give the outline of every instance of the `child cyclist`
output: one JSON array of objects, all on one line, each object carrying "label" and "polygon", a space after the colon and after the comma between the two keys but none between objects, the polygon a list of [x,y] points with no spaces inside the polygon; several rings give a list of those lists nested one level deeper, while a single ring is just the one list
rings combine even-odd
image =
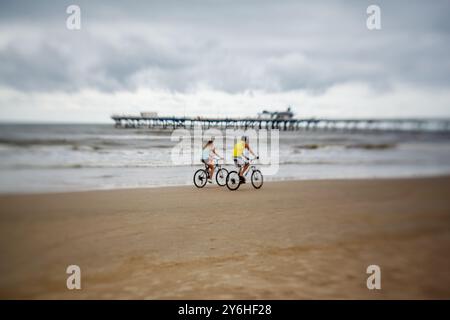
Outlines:
[{"label": "child cyclist", "polygon": [[209,177],[208,182],[212,184],[212,179],[214,172],[215,167],[214,164],[214,157],[216,156],[221,159],[223,159],[216,151],[214,144],[214,137],[211,137],[208,141],[203,147],[202,152],[202,157],[201,161],[208,166],[209,173]]}]

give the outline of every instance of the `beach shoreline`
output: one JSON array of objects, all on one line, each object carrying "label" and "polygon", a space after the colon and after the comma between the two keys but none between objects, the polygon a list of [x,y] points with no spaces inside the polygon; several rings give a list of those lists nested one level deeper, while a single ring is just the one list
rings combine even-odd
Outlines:
[{"label": "beach shoreline", "polygon": [[[192,186],[105,190],[34,194],[0,195],[0,230],[2,258],[0,262],[0,297],[4,299],[233,299],[405,299],[450,298],[450,197],[450,176],[426,178],[280,181],[266,183],[261,190],[255,190],[249,185],[244,185],[235,193],[213,185],[200,190]],[[66,267],[74,264],[80,266],[82,274],[82,290],[66,289]],[[382,290],[368,290],[366,268],[373,264],[379,265],[382,272]]]}]

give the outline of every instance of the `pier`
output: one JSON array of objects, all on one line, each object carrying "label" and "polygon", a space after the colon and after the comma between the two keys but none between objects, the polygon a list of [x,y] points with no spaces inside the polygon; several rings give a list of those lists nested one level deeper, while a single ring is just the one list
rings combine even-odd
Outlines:
[{"label": "pier", "polygon": [[179,128],[192,129],[198,126],[204,129],[214,128],[221,129],[277,129],[283,131],[312,130],[339,130],[352,131],[363,130],[402,131],[417,131],[450,132],[450,119],[324,119],[313,118],[311,119],[274,119],[252,118],[217,118],[195,117],[171,117],[157,116],[153,117],[121,115],[113,115],[111,118],[113,119],[117,128],[138,128],[161,129],[175,129]]}]

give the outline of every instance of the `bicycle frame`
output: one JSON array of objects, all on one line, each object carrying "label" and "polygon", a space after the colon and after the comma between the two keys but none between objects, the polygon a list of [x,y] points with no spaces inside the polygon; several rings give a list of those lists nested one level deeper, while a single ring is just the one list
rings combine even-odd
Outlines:
[{"label": "bicycle frame", "polygon": [[[246,171],[243,176],[246,177],[250,171],[252,172],[256,170],[257,170],[256,165],[251,163],[254,163],[257,158],[252,158],[254,159],[248,159],[249,168]],[[245,165],[236,165],[239,169],[239,170]]]},{"label": "bicycle frame", "polygon": [[[223,164],[219,163],[220,159],[215,158],[213,161],[214,163],[214,167],[215,167],[214,169],[216,172],[222,168]],[[203,162],[204,166],[205,166],[205,170],[207,174],[208,178],[210,178],[209,169],[209,165],[207,163]]]}]

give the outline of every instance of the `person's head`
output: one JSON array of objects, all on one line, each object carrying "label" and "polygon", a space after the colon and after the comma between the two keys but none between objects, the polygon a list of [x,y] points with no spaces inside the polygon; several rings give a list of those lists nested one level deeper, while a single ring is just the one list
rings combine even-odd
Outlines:
[{"label": "person's head", "polygon": [[215,136],[211,136],[208,140],[206,144],[206,146],[208,146],[214,143],[215,138],[213,137]]},{"label": "person's head", "polygon": [[248,140],[248,136],[244,135],[241,137],[241,141],[246,142],[244,143],[248,143],[249,139]]}]

